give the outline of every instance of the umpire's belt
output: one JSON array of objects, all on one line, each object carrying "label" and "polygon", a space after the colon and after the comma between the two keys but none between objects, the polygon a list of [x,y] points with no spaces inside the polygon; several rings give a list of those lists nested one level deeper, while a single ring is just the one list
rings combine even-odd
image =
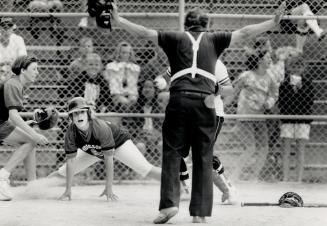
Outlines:
[{"label": "umpire's belt", "polygon": [[201,97],[204,98],[210,95],[209,93],[198,92],[194,91],[186,91],[183,90],[179,91],[175,91],[171,92],[171,95],[174,96],[180,96],[180,94],[183,94],[189,96]]}]

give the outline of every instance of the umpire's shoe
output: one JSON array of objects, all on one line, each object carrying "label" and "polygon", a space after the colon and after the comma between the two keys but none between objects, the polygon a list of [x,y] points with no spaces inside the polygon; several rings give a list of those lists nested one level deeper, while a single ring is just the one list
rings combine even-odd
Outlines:
[{"label": "umpire's shoe", "polygon": [[0,178],[0,201],[8,201],[12,200],[13,195],[10,190],[9,181],[8,179],[4,178]]},{"label": "umpire's shoe", "polygon": [[167,208],[160,210],[160,211],[159,215],[154,219],[153,223],[156,224],[163,224],[167,222],[168,222],[168,220],[175,216],[178,212],[178,208],[176,207],[169,207],[171,208]]}]

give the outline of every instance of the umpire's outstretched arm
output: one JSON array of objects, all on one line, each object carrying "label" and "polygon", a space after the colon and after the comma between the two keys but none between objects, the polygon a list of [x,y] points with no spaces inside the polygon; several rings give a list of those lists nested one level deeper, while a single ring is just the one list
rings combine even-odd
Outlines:
[{"label": "umpire's outstretched arm", "polygon": [[158,44],[158,33],[156,30],[147,28],[147,27],[133,23],[126,19],[119,16],[118,13],[118,9],[116,4],[114,2],[113,4],[112,3],[113,7],[112,13],[111,13],[114,20],[123,28],[127,31],[134,35],[135,35],[146,38],[152,41],[156,44]]},{"label": "umpire's outstretched arm", "polygon": [[[261,23],[249,25],[237,30],[232,32],[232,36],[230,46],[238,42],[240,42],[248,38],[251,38],[270,30],[278,25],[284,14],[286,7],[284,1],[276,11],[275,15],[272,19],[265,21]],[[156,45],[158,42],[158,33],[155,29],[150,29],[144,26],[136,24],[126,19],[119,16],[118,11],[117,5],[113,2],[113,6],[112,15],[114,20],[123,28],[127,31],[134,35],[146,38],[152,40]]]}]

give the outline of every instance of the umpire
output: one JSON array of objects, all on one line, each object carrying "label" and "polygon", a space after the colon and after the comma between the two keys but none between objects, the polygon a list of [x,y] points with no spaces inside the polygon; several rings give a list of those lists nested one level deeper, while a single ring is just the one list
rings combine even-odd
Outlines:
[{"label": "umpire", "polygon": [[116,4],[113,4],[112,15],[117,24],[132,34],[149,39],[161,47],[168,57],[172,74],[170,92],[170,99],[165,114],[165,120],[163,124],[163,141],[161,186],[160,213],[153,222],[157,224],[165,223],[171,218],[177,214],[180,200],[180,188],[179,173],[181,158],[188,155],[189,146],[192,146],[193,172],[192,191],[189,211],[194,223],[205,222],[205,216],[211,216],[213,202],[212,167],[213,148],[217,124],[214,106],[214,96],[217,84],[215,73],[215,65],[218,58],[223,51],[230,46],[246,38],[260,34],[269,30],[279,23],[285,7],[282,3],[273,19],[257,24],[244,27],[231,33],[215,32],[210,33],[206,31],[209,19],[201,10],[195,9],[187,13],[185,20],[185,32],[163,31],[157,31],[131,22],[119,16]]}]

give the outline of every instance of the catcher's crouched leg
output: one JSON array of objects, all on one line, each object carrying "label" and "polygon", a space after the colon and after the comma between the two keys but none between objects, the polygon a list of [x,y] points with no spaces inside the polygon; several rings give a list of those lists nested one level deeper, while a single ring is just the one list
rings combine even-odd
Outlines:
[{"label": "catcher's crouched leg", "polygon": [[222,193],[222,200],[221,198],[222,203],[230,204],[231,205],[235,205],[237,202],[236,191],[224,174],[224,168],[221,163],[218,157],[217,156],[213,156],[213,182],[218,188]]}]

